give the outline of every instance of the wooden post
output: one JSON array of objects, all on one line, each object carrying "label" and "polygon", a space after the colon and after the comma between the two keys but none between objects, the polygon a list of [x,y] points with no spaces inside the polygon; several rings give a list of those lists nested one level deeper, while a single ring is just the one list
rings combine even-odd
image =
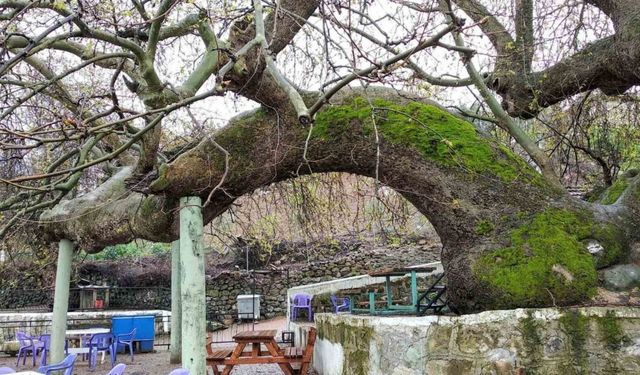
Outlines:
[{"label": "wooden post", "polygon": [[172,244],[171,283],[171,325],[170,348],[170,364],[177,364],[181,363],[182,339],[182,319],[181,290],[180,285],[181,281],[180,262],[180,241],[176,239]]},{"label": "wooden post", "polygon": [[191,374],[207,374],[205,349],[206,341],[206,304],[203,241],[203,221],[200,197],[181,197],[180,202],[180,270],[182,306],[182,367],[188,369]]},{"label": "wooden post", "polygon": [[50,347],[51,363],[61,362],[65,356],[65,340],[67,324],[67,319],[70,281],[73,252],[73,243],[68,240],[64,239],[59,242],[59,248],[56,277],[52,323],[52,333]]}]

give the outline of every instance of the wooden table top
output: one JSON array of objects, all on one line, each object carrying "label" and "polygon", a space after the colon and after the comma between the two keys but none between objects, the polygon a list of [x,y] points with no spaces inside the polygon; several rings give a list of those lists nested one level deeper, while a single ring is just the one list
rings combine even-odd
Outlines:
[{"label": "wooden table top", "polygon": [[256,330],[254,331],[246,331],[240,332],[233,336],[234,340],[269,340],[274,338],[277,333],[277,330]]},{"label": "wooden table top", "polygon": [[401,276],[405,275],[414,271],[419,273],[423,273],[435,271],[437,267],[413,267],[415,268],[407,267],[390,267],[388,268],[384,268],[372,271],[367,274],[370,276],[378,277],[381,276]]}]

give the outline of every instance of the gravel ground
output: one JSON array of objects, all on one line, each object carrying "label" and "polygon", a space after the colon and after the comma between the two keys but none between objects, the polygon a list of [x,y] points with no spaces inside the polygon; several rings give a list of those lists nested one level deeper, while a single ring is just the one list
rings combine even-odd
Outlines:
[{"label": "gravel ground", "polygon": [[[161,347],[155,347],[156,351],[152,353],[146,353],[136,354],[132,363],[128,355],[119,355],[116,363],[124,363],[128,366],[125,371],[125,375],[167,375],[171,370],[181,367],[178,365],[173,365],[169,364],[169,351]],[[266,364],[264,365],[239,365],[234,367],[231,375],[281,375],[283,373],[276,364]],[[96,370],[92,371],[89,370],[87,361],[77,360],[74,370],[74,375],[102,375],[108,373],[110,365],[107,357],[104,364],[98,363]],[[261,321],[255,324],[254,329],[274,329],[278,331],[277,337],[280,337],[280,332],[286,327],[286,318],[282,317],[278,317],[270,320]],[[5,366],[16,368],[16,358],[4,355],[0,355],[0,367]],[[228,332],[219,330],[216,337],[220,340],[231,340],[233,335],[238,332],[229,328]],[[38,367],[35,368],[30,365],[29,358],[25,367],[21,365],[16,369],[19,371],[35,371]],[[212,370],[208,370],[212,375]]]},{"label": "gravel ground", "polygon": [[[172,370],[181,366],[169,364],[169,350],[159,349],[154,353],[136,354],[132,363],[130,357],[122,355],[118,357],[118,363],[125,363],[127,366],[125,373],[127,375],[166,375]],[[267,365],[243,365],[234,367],[231,375],[279,375],[284,374],[277,365],[273,364]],[[108,373],[111,367],[107,358],[103,364],[98,363],[96,371],[89,370],[87,361],[77,361],[75,368],[74,375],[102,375]],[[0,367],[5,366],[16,368],[16,357],[1,356],[0,359]],[[37,369],[32,367],[28,360],[26,366],[21,365],[16,369],[19,371],[33,371]]]}]

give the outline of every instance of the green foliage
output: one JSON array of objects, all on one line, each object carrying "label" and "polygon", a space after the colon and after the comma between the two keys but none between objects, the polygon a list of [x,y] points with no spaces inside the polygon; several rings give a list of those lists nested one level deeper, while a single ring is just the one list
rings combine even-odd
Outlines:
[{"label": "green foliage", "polygon": [[421,152],[425,157],[442,165],[464,169],[468,172],[495,176],[508,183],[521,178],[539,185],[546,185],[543,178],[527,164],[505,147],[479,135],[476,128],[471,124],[436,106],[414,101],[404,105],[398,105],[377,98],[370,102],[362,98],[355,98],[351,104],[329,107],[318,113],[312,136],[322,139],[337,139],[350,136],[356,125],[362,126],[365,136],[373,136],[376,128],[383,139],[394,144],[411,147]]},{"label": "green foliage", "polygon": [[[603,236],[609,233],[596,223],[586,214],[564,210],[550,209],[535,216],[511,232],[511,243],[509,247],[499,249],[481,257],[474,267],[474,273],[482,280],[494,287],[501,295],[502,303],[506,306],[537,306],[552,303],[554,299],[563,303],[569,303],[581,301],[593,295],[597,282],[596,265],[591,254],[587,251],[583,240],[590,238],[601,240],[605,249],[616,246],[615,241],[608,242]],[[554,271],[554,266],[559,266],[571,274],[571,281],[560,272]]]},{"label": "green foliage", "polygon": [[95,254],[88,255],[88,259],[95,260],[113,260],[127,258],[137,258],[145,256],[150,256],[164,254],[171,251],[171,246],[167,244],[142,241],[137,242],[139,243],[134,242],[106,247],[102,252]]}]

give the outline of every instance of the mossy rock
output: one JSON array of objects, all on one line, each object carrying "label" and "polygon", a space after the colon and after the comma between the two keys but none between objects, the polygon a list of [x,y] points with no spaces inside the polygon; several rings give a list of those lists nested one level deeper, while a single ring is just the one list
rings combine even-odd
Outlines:
[{"label": "mossy rock", "polygon": [[[559,209],[548,209],[523,222],[510,232],[510,245],[480,256],[473,267],[473,272],[481,281],[485,282],[496,296],[498,307],[525,307],[546,306],[553,303],[567,305],[583,301],[594,295],[597,284],[597,273],[598,261],[607,264],[616,261],[625,254],[625,250],[616,239],[622,235],[615,227],[597,223],[589,213]],[[607,252],[597,261],[588,251],[585,243],[590,240],[597,240]]]}]

